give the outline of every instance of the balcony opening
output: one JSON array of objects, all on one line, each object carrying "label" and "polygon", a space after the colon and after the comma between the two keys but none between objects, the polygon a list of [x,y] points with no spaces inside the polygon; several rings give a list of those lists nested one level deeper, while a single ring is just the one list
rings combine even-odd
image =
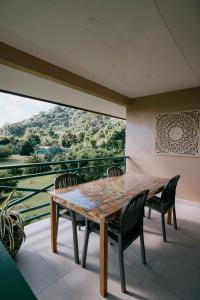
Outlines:
[{"label": "balcony opening", "polygon": [[101,114],[62,105],[37,100],[32,98],[1,92],[0,97],[0,182],[1,199],[3,200],[11,190],[15,189],[14,199],[12,202],[16,209],[21,212],[26,224],[40,219],[49,215],[49,201],[47,193],[52,187],[55,178],[58,174],[69,171],[79,174],[82,182],[94,180],[106,176],[106,169],[114,163],[125,169],[125,121],[121,119]]}]

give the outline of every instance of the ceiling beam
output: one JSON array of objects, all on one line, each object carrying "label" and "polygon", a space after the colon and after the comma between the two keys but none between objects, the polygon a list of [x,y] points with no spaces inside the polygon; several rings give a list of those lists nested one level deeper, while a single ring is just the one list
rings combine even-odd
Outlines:
[{"label": "ceiling beam", "polygon": [[153,100],[155,99],[160,100],[165,99],[165,101],[171,97],[175,97],[179,98],[184,97],[182,98],[187,98],[189,99],[191,95],[194,97],[199,98],[200,92],[200,86],[196,86],[198,87],[195,87],[183,89],[173,91],[163,92],[165,93],[154,94],[138,97],[130,99],[128,103],[129,107],[130,106],[137,102],[135,101],[140,101],[145,100],[149,102],[149,103]]},{"label": "ceiling beam", "polygon": [[0,63],[41,77],[76,89],[95,96],[101,98],[105,99],[114,103],[126,106],[129,102],[130,98],[106,87],[96,83],[81,76],[62,68],[48,62],[25,52],[1,42],[0,43]]}]

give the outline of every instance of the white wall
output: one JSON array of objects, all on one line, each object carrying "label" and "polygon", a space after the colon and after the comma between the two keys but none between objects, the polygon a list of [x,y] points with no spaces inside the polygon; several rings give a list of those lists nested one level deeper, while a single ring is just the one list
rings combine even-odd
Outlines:
[{"label": "white wall", "polygon": [[200,109],[200,88],[195,88],[186,90],[140,98],[140,99],[134,102],[131,106],[127,108],[127,121],[126,144],[126,155],[129,155],[128,166],[127,170],[139,173],[163,177],[169,178],[179,174],[181,175],[177,190],[177,196],[183,199],[196,201],[200,202],[200,157],[186,157],[163,155],[156,155],[154,149],[155,123],[156,114],[166,112],[183,111],[187,110]]}]

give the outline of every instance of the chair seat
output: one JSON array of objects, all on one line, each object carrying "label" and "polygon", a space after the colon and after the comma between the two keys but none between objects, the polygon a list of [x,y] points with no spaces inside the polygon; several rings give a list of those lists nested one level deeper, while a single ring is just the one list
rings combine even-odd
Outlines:
[{"label": "chair seat", "polygon": [[147,200],[145,206],[152,208],[157,211],[160,212],[161,212],[161,199],[159,197],[155,196]]},{"label": "chair seat", "polygon": [[[113,241],[117,243],[118,243],[118,237],[120,233],[120,230],[117,218],[116,220],[108,224],[108,238],[111,242]],[[134,231],[130,232],[130,234],[125,237],[124,238],[123,249],[126,249],[132,242],[134,240],[139,236],[141,232],[141,228],[139,227],[137,228],[135,228]],[[100,230],[100,226],[97,223],[90,221],[89,228],[90,226],[90,231],[99,234]]]},{"label": "chair seat", "polygon": [[165,204],[164,202],[162,206],[162,202],[161,198],[160,198],[156,196],[153,197],[147,200],[145,206],[149,207],[160,213],[162,212],[163,213],[167,213],[170,208],[174,206],[170,204]]},{"label": "chair seat", "polygon": [[[61,205],[59,203],[58,207],[63,210],[63,211],[59,213],[59,216],[65,218],[69,220],[73,220],[71,218],[70,210],[68,209],[67,209]],[[85,224],[85,218],[81,215],[75,212],[76,220],[77,225],[84,226]]]},{"label": "chair seat", "polygon": [[[112,240],[113,241],[118,242],[118,234],[119,230],[115,227],[114,226],[109,224],[108,229],[108,238]],[[99,234],[100,230],[100,228],[99,224],[94,222],[90,221],[89,225],[90,229],[90,232],[94,232],[98,234]]]}]

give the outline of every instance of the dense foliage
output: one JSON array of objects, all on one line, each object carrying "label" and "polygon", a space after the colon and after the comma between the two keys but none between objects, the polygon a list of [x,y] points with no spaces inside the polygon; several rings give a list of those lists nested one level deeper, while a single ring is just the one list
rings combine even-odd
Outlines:
[{"label": "dense foliage", "polygon": [[[96,179],[105,176],[107,167],[116,162],[121,164],[124,160],[100,160],[92,161],[89,159],[123,156],[125,145],[125,121],[97,114],[60,106],[56,106],[48,112],[41,112],[31,118],[24,121],[13,124],[7,124],[2,128],[0,128],[0,159],[3,159],[13,154],[22,155],[23,163],[35,164],[32,166],[0,171],[0,177],[10,177],[23,174],[27,175],[38,173],[64,170],[77,169],[82,181],[87,181]],[[33,181],[27,182],[26,179],[20,180],[8,180],[1,182],[0,195],[0,200],[4,199],[8,191],[4,186],[16,187],[25,182],[25,187],[36,188],[41,188],[42,182],[45,187],[53,182],[53,178],[51,174],[50,178],[45,177],[34,177]],[[47,201],[45,194],[40,194],[38,198],[35,196],[23,203],[19,204],[18,209],[27,208]],[[41,166],[37,164],[46,161],[68,161],[63,164],[45,165]],[[42,209],[36,211],[30,212],[25,216],[31,216],[46,212],[49,208]],[[16,198],[20,198],[27,195],[27,192],[16,191]],[[73,160],[88,159],[90,161],[75,162]]]},{"label": "dense foliage", "polygon": [[53,109],[47,112],[41,112],[38,114],[27,120],[13,124],[6,124],[2,129],[3,134],[0,138],[0,158],[6,157],[12,154],[31,155],[34,153],[40,154],[44,154],[45,158],[50,161],[57,155],[72,156],[76,155],[76,152],[85,149],[85,153],[90,157],[90,152],[95,149],[102,149],[110,151],[111,156],[122,154],[124,153],[125,133],[125,126],[124,121],[118,119],[105,116],[98,114],[82,111],[68,107],[56,106]]}]

